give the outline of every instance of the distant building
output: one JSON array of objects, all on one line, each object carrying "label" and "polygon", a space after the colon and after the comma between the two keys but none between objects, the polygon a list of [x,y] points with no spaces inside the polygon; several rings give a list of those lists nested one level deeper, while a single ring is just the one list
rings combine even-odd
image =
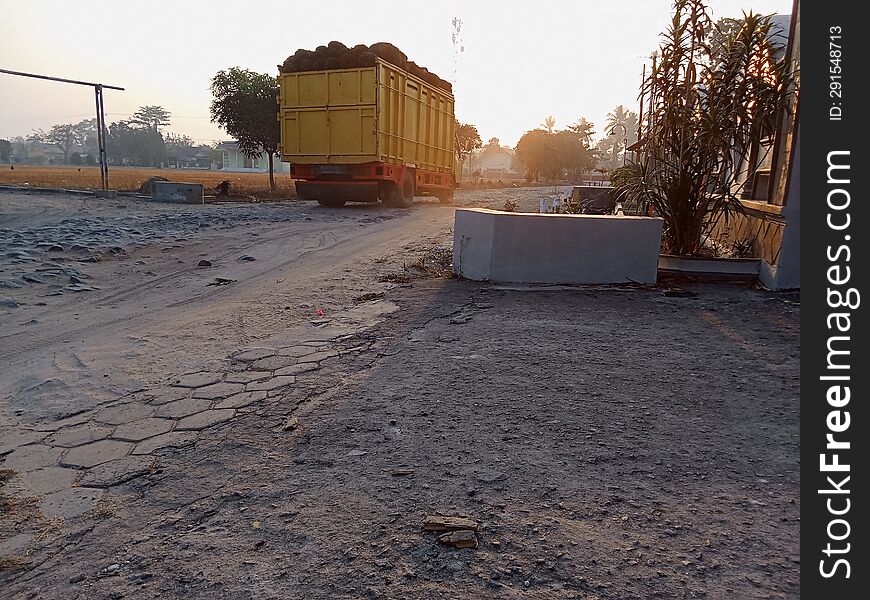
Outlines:
[{"label": "distant building", "polygon": [[494,179],[501,178],[510,179],[520,177],[514,169],[515,159],[515,153],[512,148],[501,145],[498,138],[491,138],[487,144],[470,155],[466,160],[466,174],[471,175],[476,172],[480,172],[480,177],[487,179]]},{"label": "distant building", "polygon": [[57,146],[52,144],[40,142],[32,142],[28,145],[27,154],[27,162],[35,164],[64,164],[64,151]]},{"label": "distant building", "polygon": [[[230,141],[222,142],[218,145],[218,149],[222,154],[222,164],[221,169],[227,171],[240,171],[267,172],[269,167],[268,155],[264,152],[252,158],[241,152],[236,141],[232,140]],[[289,173],[290,169],[290,165],[281,161],[279,156],[275,155],[273,162],[274,173]]]},{"label": "distant building", "polygon": [[213,153],[203,151],[200,147],[186,147],[175,150],[174,153],[170,153],[163,165],[166,168],[191,169],[217,169],[220,165],[217,164]]}]

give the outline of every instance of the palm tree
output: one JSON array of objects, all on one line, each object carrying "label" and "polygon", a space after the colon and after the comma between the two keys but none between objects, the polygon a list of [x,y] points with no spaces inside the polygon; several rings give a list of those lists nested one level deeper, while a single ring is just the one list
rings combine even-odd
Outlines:
[{"label": "palm tree", "polygon": [[580,117],[575,124],[570,125],[566,128],[578,135],[586,147],[590,147],[592,143],[592,138],[594,135],[594,124],[583,117]]},{"label": "palm tree", "polygon": [[624,105],[618,105],[606,115],[605,130],[610,131],[615,126],[620,124],[625,125],[632,111],[629,111]]},{"label": "palm tree", "polygon": [[551,116],[547,116],[542,124],[544,128],[549,132],[547,133],[552,133],[556,122],[555,118]]}]

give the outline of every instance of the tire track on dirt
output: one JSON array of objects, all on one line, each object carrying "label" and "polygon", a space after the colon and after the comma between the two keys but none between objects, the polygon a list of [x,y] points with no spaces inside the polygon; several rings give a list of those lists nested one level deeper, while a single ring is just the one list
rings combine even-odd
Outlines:
[{"label": "tire track on dirt", "polygon": [[[358,263],[361,256],[376,250],[378,254],[403,253],[404,245],[420,238],[436,222],[423,220],[417,213],[409,213],[408,218],[392,219],[376,224],[375,228],[355,228],[356,222],[345,223],[348,235],[340,238],[335,231],[318,232],[314,242],[319,246],[302,250],[297,254],[254,275],[245,281],[247,289],[236,288],[232,285],[217,287],[165,305],[153,311],[134,313],[118,308],[123,314],[78,327],[53,334],[44,335],[23,344],[11,345],[0,350],[0,358],[7,359],[60,343],[69,342],[83,334],[92,336],[122,324],[140,327],[145,323],[163,321],[171,310],[203,303],[231,298],[238,301],[267,293],[261,284],[279,274],[285,275],[288,270],[306,261],[294,275],[298,280],[315,282],[339,270],[340,266]],[[192,266],[116,292],[95,302],[96,307],[125,301],[144,289],[154,287],[155,283],[170,283],[182,276],[197,271]],[[224,254],[223,258],[247,249],[277,241],[289,233],[284,229]],[[22,337],[20,332],[0,336],[0,341]],[[58,314],[80,311],[82,307],[74,307]],[[335,241],[327,241],[325,233]]]}]

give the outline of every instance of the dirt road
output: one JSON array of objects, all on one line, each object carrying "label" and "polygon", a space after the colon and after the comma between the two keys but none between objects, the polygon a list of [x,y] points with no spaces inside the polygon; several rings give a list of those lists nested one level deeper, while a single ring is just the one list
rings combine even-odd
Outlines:
[{"label": "dirt road", "polygon": [[[93,198],[48,198],[38,210],[22,216],[14,212],[3,220],[8,228],[33,233],[31,237],[52,239],[60,222],[75,233],[64,251],[46,252],[46,258],[4,266],[7,274],[41,278],[39,283],[24,281],[24,287],[5,290],[18,307],[5,313],[0,332],[0,357],[7,365],[4,392],[12,396],[12,407],[26,423],[60,417],[96,406],[121,392],[147,387],[214,358],[220,359],[246,345],[317,316],[318,308],[324,312],[323,324],[367,294],[381,293],[391,286],[378,278],[413,258],[415,249],[424,249],[450,232],[452,209],[422,202],[414,211],[392,211],[355,205],[339,212],[301,203],[249,206],[168,207],[126,199],[106,207]],[[82,281],[85,291],[72,291],[45,277],[55,265],[76,269],[71,278]],[[59,396],[75,395],[69,381],[81,372],[91,381],[77,403]],[[122,230],[134,228],[140,235],[129,244]],[[226,285],[212,285],[220,279],[229,280]],[[94,368],[102,378],[93,382]],[[94,239],[102,231],[106,240]]]},{"label": "dirt road", "polygon": [[[700,286],[665,295],[666,288],[528,291],[425,276],[438,270],[439,247],[450,246],[451,208],[425,202],[406,212],[360,207],[332,211],[301,203],[172,208],[121,201],[118,206],[60,197],[10,198],[0,194],[2,261],[0,299],[0,357],[5,367],[0,408],[0,598],[482,598],[797,597],[798,582],[798,305],[795,298],[736,286]],[[478,548],[443,547],[420,526],[425,514],[465,516],[479,524]],[[499,206],[508,198],[534,206],[542,189],[462,194],[458,203]],[[41,281],[16,286],[29,273]]]}]

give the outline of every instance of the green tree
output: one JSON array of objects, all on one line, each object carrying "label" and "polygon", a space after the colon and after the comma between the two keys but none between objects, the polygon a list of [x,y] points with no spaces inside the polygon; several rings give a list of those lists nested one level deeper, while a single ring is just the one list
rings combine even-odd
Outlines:
[{"label": "green tree", "polygon": [[456,153],[461,164],[464,165],[466,157],[476,150],[482,148],[482,140],[475,125],[459,123],[458,119],[455,123],[456,147]]},{"label": "green tree", "polygon": [[83,162],[81,154],[77,152],[73,152],[70,156],[70,161],[72,165],[76,166],[80,166]]},{"label": "green tree", "polygon": [[560,169],[557,159],[557,152],[553,134],[543,129],[535,129],[525,133],[518,142],[516,148],[516,154],[526,169],[526,181],[540,181],[542,177],[546,179],[555,179]]},{"label": "green tree", "polygon": [[617,125],[623,125],[626,129],[626,136],[630,145],[637,140],[637,132],[638,118],[636,113],[628,109],[622,105],[618,105],[611,111],[607,115],[605,123],[605,129],[608,134],[616,127],[618,132],[622,133]]},{"label": "green tree", "polygon": [[698,254],[703,236],[717,219],[743,209],[738,196],[740,182],[745,175],[742,169],[759,143],[775,133],[779,115],[788,107],[794,74],[772,41],[773,25],[769,17],[746,13],[737,30],[721,31],[721,47],[712,52],[707,42],[711,28],[717,27],[711,20],[703,0],[675,0],[675,16],[663,37],[658,64],[645,82],[643,92],[648,96],[655,89],[650,129],[636,168],[621,178],[618,192],[627,202],[651,205],[664,220],[664,236],[667,252],[684,255]]},{"label": "green tree", "polygon": [[553,133],[553,130],[556,122],[555,118],[551,116],[547,116],[542,124],[543,128],[549,133]]},{"label": "green tree", "polygon": [[179,159],[187,158],[191,158],[198,152],[193,139],[188,136],[170,133],[167,133],[164,138],[167,160],[174,161],[178,164]]},{"label": "green tree", "polygon": [[30,157],[30,146],[33,141],[22,136],[16,136],[10,139],[12,147],[12,153],[16,158],[17,161],[24,162],[28,162]]},{"label": "green tree", "polygon": [[583,173],[595,167],[596,162],[594,153],[587,147],[583,136],[570,129],[566,129],[553,134],[553,142],[555,149],[555,160],[561,171],[560,175],[565,172],[572,181],[581,181]]},{"label": "green tree", "polygon": [[638,114],[619,104],[611,111],[607,115],[605,123],[605,136],[598,142],[597,146],[602,155],[603,165],[612,171],[622,166],[624,161],[623,155],[626,151],[626,147],[637,142]]},{"label": "green tree", "polygon": [[161,127],[169,126],[171,113],[158,105],[148,105],[140,107],[129,120],[129,123],[159,131]]},{"label": "green tree", "polygon": [[274,193],[275,189],[273,159],[280,143],[280,126],[278,120],[278,83],[274,76],[234,67],[227,70],[220,71],[212,78],[211,87],[213,98],[211,105],[211,120],[217,123],[236,139],[242,152],[252,158],[265,151],[268,156],[270,188]]},{"label": "green tree", "polygon": [[588,148],[592,146],[592,140],[595,132],[594,129],[594,124],[583,117],[579,117],[577,122],[567,127],[567,130],[571,131],[578,135],[586,147]]},{"label": "green tree", "polygon": [[156,129],[127,121],[113,123],[108,127],[107,144],[107,150],[113,161],[122,164],[152,167],[157,167],[161,165],[166,155],[165,144],[162,134]]},{"label": "green tree", "polygon": [[84,119],[75,125],[79,136],[79,140],[83,148],[90,153],[97,153],[98,149],[96,118],[91,119]]},{"label": "green tree", "polygon": [[0,161],[5,162],[9,162],[12,154],[12,145],[10,141],[6,139],[0,139]]},{"label": "green tree", "polygon": [[37,130],[30,136],[33,140],[55,146],[64,152],[63,164],[69,163],[69,155],[72,148],[76,146],[80,146],[82,142],[81,131],[73,124],[55,124],[47,133],[43,130]]},{"label": "green tree", "polygon": [[516,156],[525,169],[527,181],[558,180],[566,177],[577,182],[582,179],[582,174],[594,168],[596,161],[596,154],[587,146],[585,134],[586,129],[582,127],[579,129],[573,128],[552,132],[540,128],[526,132],[519,141],[516,148]]}]

